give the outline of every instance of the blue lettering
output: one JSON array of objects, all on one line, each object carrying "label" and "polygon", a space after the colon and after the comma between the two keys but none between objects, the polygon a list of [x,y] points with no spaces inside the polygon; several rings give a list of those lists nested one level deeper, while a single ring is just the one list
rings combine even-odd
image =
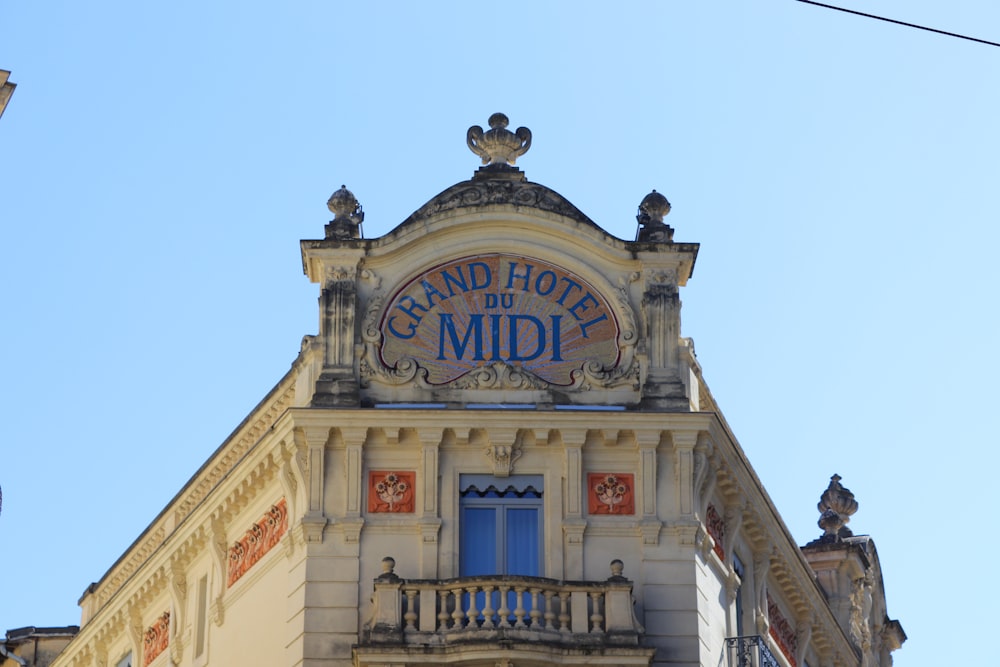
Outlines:
[{"label": "blue lettering", "polygon": [[[473,262],[468,265],[469,267],[472,285],[470,290],[477,290],[489,287],[492,282],[492,274],[489,265],[483,262]],[[480,280],[476,270],[478,268],[482,268],[482,279]]]},{"label": "blue lettering", "polygon": [[426,280],[422,280],[421,283],[427,299],[428,307],[433,307],[435,295],[440,299],[445,299],[448,297]]},{"label": "blue lettering", "polygon": [[486,294],[485,297],[484,309],[494,309],[498,307],[498,295],[494,294]]},{"label": "blue lettering", "polygon": [[514,280],[517,279],[523,280],[523,284],[522,291],[527,291],[531,273],[534,265],[528,264],[525,265],[525,274],[516,274],[516,267],[519,262],[510,262],[510,271],[508,276],[507,287],[509,289],[513,287]]},{"label": "blue lettering", "polygon": [[558,305],[564,305],[565,300],[573,288],[574,289],[582,289],[582,286],[578,283],[566,277],[563,277],[559,280],[567,283],[567,287],[557,301]]},{"label": "blue lettering", "polygon": [[492,354],[491,360],[501,360],[501,348],[500,321],[503,315],[497,314],[490,314],[490,327]]},{"label": "blue lettering", "polygon": [[[542,296],[546,296],[552,292],[556,286],[557,280],[553,271],[547,270],[541,273],[536,280],[535,285],[535,289],[536,293]],[[543,279],[549,280],[548,287],[547,289],[542,288]]]},{"label": "blue lettering", "polygon": [[458,278],[454,277],[445,270],[441,271],[441,276],[443,279],[446,287],[448,288],[450,297],[455,295],[455,294],[452,284],[461,288],[462,293],[469,291],[468,290],[466,279],[463,273],[463,266],[460,265],[455,267],[458,274]]},{"label": "blue lettering", "polygon": [[500,295],[501,305],[504,308],[513,308],[514,302],[514,294],[505,293]]},{"label": "blue lettering", "polygon": [[[546,342],[545,327],[539,319],[530,315],[509,315],[509,351],[508,360],[513,361],[530,361],[535,359],[541,355],[546,346]],[[535,328],[537,335],[535,350],[529,355],[523,356],[519,353],[518,346],[519,341],[518,330],[518,323],[521,321],[530,322]]]},{"label": "blue lettering", "polygon": [[592,305],[597,306],[599,305],[598,301],[588,292],[581,299],[567,310],[574,316],[574,318],[579,321],[583,318],[576,313],[578,309],[585,311],[589,309],[589,305],[584,305],[589,301]]},{"label": "blue lettering", "polygon": [[473,360],[483,360],[482,351],[482,314],[470,314],[469,327],[461,341],[456,330],[452,314],[440,313],[439,354],[437,360],[445,360],[445,331],[449,334],[451,344],[457,360],[463,360],[469,343],[470,335],[474,338],[474,353]]},{"label": "blue lettering", "polygon": [[401,333],[394,328],[393,321],[397,318],[392,317],[387,321],[387,326],[391,333],[397,337],[403,339],[408,339],[414,337],[417,326],[417,322],[412,321],[408,322],[409,331],[408,335]]},{"label": "blue lettering", "polygon": [[555,315],[551,315],[552,325],[552,334],[553,338],[552,343],[552,352],[551,361],[562,361],[561,354],[561,316]]}]

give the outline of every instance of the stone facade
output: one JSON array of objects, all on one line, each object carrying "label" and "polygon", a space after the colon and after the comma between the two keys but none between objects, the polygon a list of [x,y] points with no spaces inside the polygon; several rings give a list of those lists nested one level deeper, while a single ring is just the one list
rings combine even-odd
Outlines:
[{"label": "stone facade", "polygon": [[[614,238],[557,193],[528,181],[514,163],[531,145],[529,130],[508,131],[506,116],[495,114],[487,131],[473,126],[466,140],[485,165],[468,181],[446,189],[384,237],[362,238],[362,207],[344,186],[333,195],[324,238],[301,242],[304,271],[320,288],[320,332],[307,337],[292,368],[126,553],[83,595],[81,631],[56,663],[60,667],[117,665],[132,655],[136,665],[536,665],[540,664],[886,666],[906,635],[888,616],[872,541],[833,530],[832,537],[801,551],[786,530],[705,384],[690,341],[681,337],[679,290],[692,275],[699,245],[673,241],[666,198],[654,192],[641,201],[636,241]],[[830,492],[822,522],[847,512],[841,487]]]}]

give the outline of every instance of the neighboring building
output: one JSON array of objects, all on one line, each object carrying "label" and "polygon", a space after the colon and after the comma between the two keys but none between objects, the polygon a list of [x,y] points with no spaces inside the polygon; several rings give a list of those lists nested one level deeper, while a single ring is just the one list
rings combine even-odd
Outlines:
[{"label": "neighboring building", "polygon": [[48,667],[80,629],[76,626],[40,628],[30,626],[7,631],[5,639],[0,640],[0,667]]},{"label": "neighboring building", "polygon": [[292,368],[104,576],[83,594],[81,629],[56,666],[409,665],[617,665],[887,667],[906,635],[886,613],[880,566],[873,544],[843,527],[858,505],[835,476],[820,502],[824,536],[800,551],[707,390],[690,340],[681,337],[678,290],[692,275],[699,245],[676,242],[664,218],[671,205],[655,191],[641,201],[636,241],[615,239],[555,191],[528,181],[512,163],[531,145],[528,129],[506,130],[507,118],[495,113],[487,130],[471,127],[466,140],[485,165],[471,178],[435,196],[384,237],[363,239],[361,206],[345,187],[333,194],[324,239],[301,242],[304,272],[320,286],[320,333],[306,337]]},{"label": "neighboring building", "polygon": [[17,85],[9,81],[10,72],[5,70],[0,70],[0,117],[2,117],[4,111]]}]

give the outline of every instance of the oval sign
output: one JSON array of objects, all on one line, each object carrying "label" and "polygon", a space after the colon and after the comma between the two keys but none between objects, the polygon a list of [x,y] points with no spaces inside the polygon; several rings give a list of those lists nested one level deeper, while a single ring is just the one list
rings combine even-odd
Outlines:
[{"label": "oval sign", "polygon": [[379,324],[382,336],[381,361],[389,368],[404,359],[412,359],[428,371],[427,381],[432,384],[446,384],[472,370],[499,362],[527,370],[552,385],[568,386],[574,383],[573,372],[592,362],[607,370],[619,363],[618,321],[606,298],[582,278],[561,267],[537,259],[501,254],[487,254],[461,258],[435,267],[411,279],[395,293]]}]

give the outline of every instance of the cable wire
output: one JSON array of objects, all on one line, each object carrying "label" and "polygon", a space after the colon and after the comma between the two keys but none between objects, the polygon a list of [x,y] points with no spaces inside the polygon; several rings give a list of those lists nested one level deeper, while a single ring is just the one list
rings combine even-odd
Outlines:
[{"label": "cable wire", "polygon": [[804,3],[831,9],[847,13],[905,26],[931,32],[975,42],[1000,47],[1000,43],[989,41],[968,36],[910,23],[835,6],[813,1],[815,0],[796,0]]}]

